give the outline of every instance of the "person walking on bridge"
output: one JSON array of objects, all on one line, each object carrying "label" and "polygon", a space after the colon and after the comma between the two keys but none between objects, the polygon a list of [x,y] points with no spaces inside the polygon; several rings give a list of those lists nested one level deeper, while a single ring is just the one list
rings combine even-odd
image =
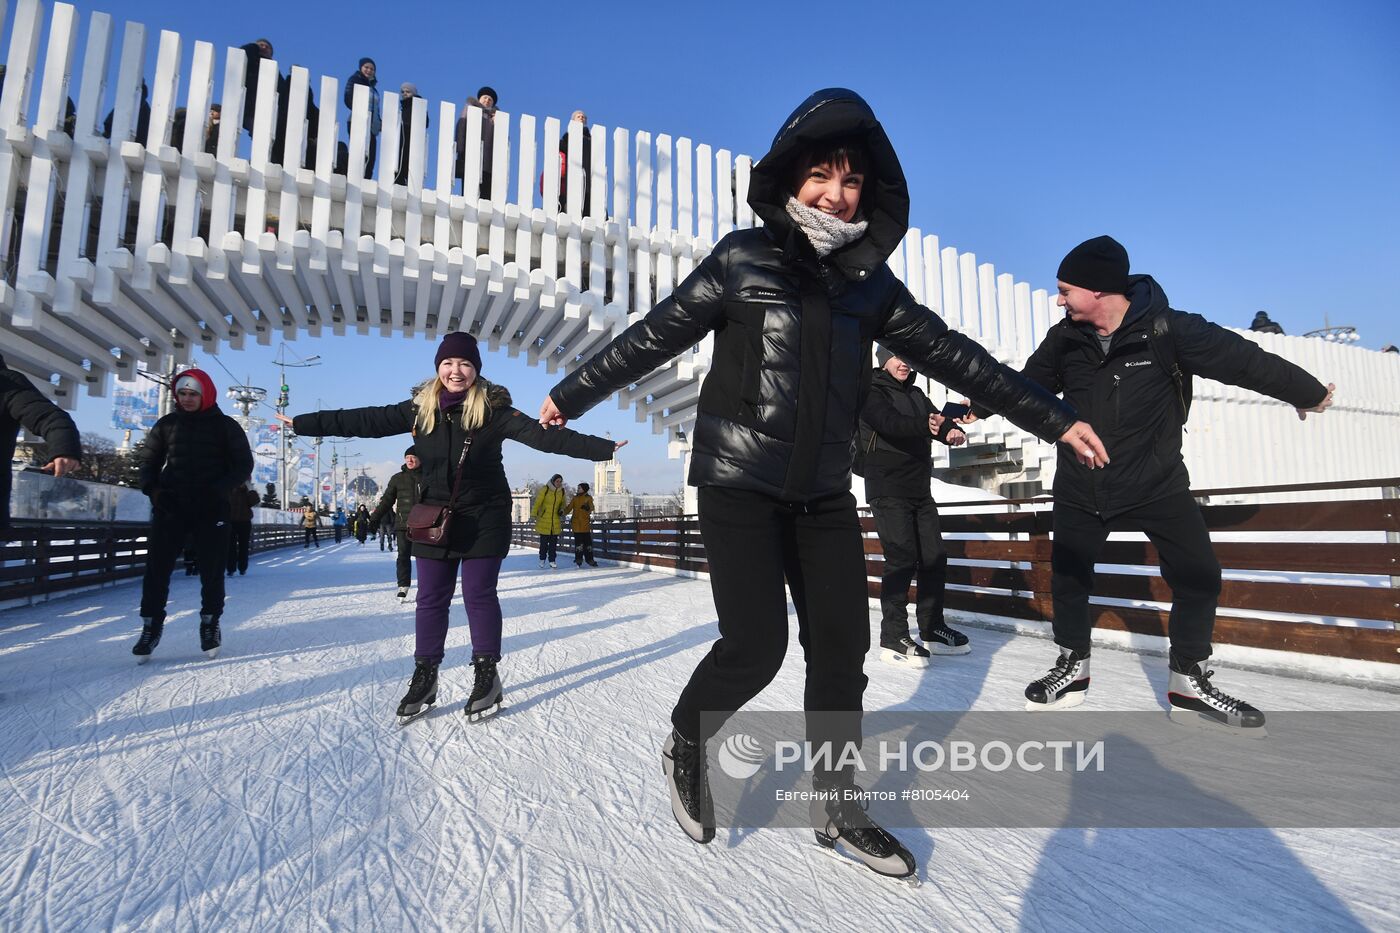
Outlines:
[{"label": "person walking on bridge", "polygon": [[[1089,610],[1096,561],[1110,532],[1143,532],[1158,551],[1162,576],[1174,596],[1168,624],[1169,652],[1168,702],[1173,716],[1236,730],[1262,732],[1265,716],[1252,705],[1222,692],[1212,682],[1208,662],[1222,574],[1199,506],[1193,497],[1182,453],[1182,433],[1189,410],[1193,374],[1247,388],[1295,407],[1300,419],[1331,406],[1335,385],[1324,385],[1296,365],[1199,316],[1172,309],[1161,286],[1150,275],[1131,275],[1127,250],[1110,236],[1084,241],[1067,254],[1058,268],[1058,304],[1066,312],[1027,361],[1023,373],[1048,391],[1060,393],[1100,429],[1113,462],[1105,471],[1092,473],[1061,451],[1054,479],[1052,566],[1053,631],[1059,654],[1050,670],[1026,686],[1027,710],[1042,711],[1080,705],[1088,693],[1092,623]],[[978,403],[966,421],[998,411],[998,405],[972,395]]]},{"label": "person walking on bridge", "polygon": [[[690,839],[707,844],[715,832],[704,745],[729,714],[744,706],[774,678],[787,655],[787,585],[791,593],[807,668],[805,695],[809,742],[838,754],[858,745],[870,626],[862,533],[850,484],[855,428],[869,382],[872,343],[877,340],[921,372],[945,384],[996,397],[1025,429],[1043,438],[1065,440],[1090,464],[1105,460],[1099,440],[1068,406],[1006,367],[915,300],[885,264],[908,228],[909,194],[899,159],[869,105],[852,90],[829,88],[814,93],[784,121],[768,154],[756,163],[747,199],[764,226],[730,232],[672,293],[551,390],[540,409],[541,423],[561,426],[713,334],[713,361],[699,398],[688,483],[698,486],[699,519],[719,624],[719,639],[696,668],[673,710],[662,754],[673,814]],[[844,851],[879,873],[905,878],[917,870],[911,853],[865,814],[852,769],[836,765],[817,769],[812,782],[823,803],[813,814],[818,843]]]},{"label": "person walking on bridge", "polygon": [[509,391],[480,377],[482,361],[476,338],[464,332],[450,333],[441,341],[434,359],[435,373],[417,388],[412,398],[393,405],[302,414],[291,420],[298,434],[320,437],[382,437],[415,432],[414,448],[421,463],[422,503],[444,507],[435,517],[442,538],[430,544],[428,535],[408,527],[417,569],[415,668],[397,714],[407,721],[437,701],[439,666],[444,658],[450,606],[459,573],[471,634],[474,685],[465,709],[472,722],[498,711],[503,690],[497,667],[501,656],[502,616],[496,583],[511,540],[511,494],[502,463],[502,444],[510,439],[541,451],[594,461],[608,461],[624,443],[567,430],[548,430],[513,408]]}]

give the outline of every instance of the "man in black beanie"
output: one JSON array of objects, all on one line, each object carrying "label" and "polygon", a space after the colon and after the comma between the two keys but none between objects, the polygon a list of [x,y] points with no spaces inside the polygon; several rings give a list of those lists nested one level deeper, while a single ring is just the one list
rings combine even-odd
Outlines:
[{"label": "man in black beanie", "polygon": [[395,542],[397,546],[396,571],[398,600],[405,600],[412,582],[412,568],[411,549],[407,534],[409,513],[421,499],[422,480],[419,460],[413,445],[404,450],[404,467],[388,480],[385,491],[370,518],[371,527],[377,527],[392,514],[394,521]]},{"label": "man in black beanie", "polygon": [[1058,458],[1054,483],[1052,567],[1053,627],[1060,654],[1053,668],[1026,688],[1029,711],[1078,706],[1087,694],[1092,624],[1088,602],[1094,584],[1094,565],[1110,531],[1143,532],[1158,550],[1162,575],[1172,591],[1168,696],[1173,716],[1263,734],[1264,715],[1255,708],[1216,689],[1206,668],[1222,575],[1199,507],[1192,497],[1181,449],[1182,433],[1191,398],[1191,376],[1198,375],[1265,394],[1296,408],[1300,419],[1331,406],[1334,391],[1292,363],[1197,315],[1172,310],[1162,289],[1149,275],[1130,275],[1127,250],[1110,236],[1100,236],[1077,245],[1058,266],[1058,304],[1067,312],[1029,359],[1023,373],[1053,392],[1061,393],[1102,436],[1112,462],[1093,476],[1071,456]]}]

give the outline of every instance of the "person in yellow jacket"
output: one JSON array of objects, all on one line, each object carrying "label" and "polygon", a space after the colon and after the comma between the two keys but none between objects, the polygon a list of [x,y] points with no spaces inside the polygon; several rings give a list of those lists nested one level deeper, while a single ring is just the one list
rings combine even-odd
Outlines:
[{"label": "person in yellow jacket", "polygon": [[574,541],[574,562],[577,567],[581,567],[585,561],[593,568],[598,566],[593,553],[591,526],[591,514],[594,509],[594,501],[589,492],[589,483],[583,482],[577,485],[578,491],[564,509],[565,516],[571,517],[570,525]]},{"label": "person in yellow jacket", "polygon": [[551,568],[557,568],[557,546],[562,524],[562,515],[567,497],[563,487],[563,480],[561,474],[555,474],[538,493],[532,508],[531,517],[535,519],[535,528],[539,535],[539,556],[540,568],[544,569],[547,565]]},{"label": "person in yellow jacket", "polygon": [[316,529],[321,525],[320,517],[312,505],[308,504],[303,509],[300,523],[304,533],[304,549],[308,548],[313,544],[319,550],[319,542]]}]

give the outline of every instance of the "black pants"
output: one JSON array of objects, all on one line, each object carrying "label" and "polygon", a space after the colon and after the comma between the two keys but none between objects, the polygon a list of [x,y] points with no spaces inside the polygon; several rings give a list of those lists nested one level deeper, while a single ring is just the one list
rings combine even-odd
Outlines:
[{"label": "black pants", "polygon": [[1209,657],[1217,602],[1221,587],[1221,572],[1199,506],[1187,491],[1147,504],[1106,521],[1092,513],[1056,503],[1053,510],[1052,585],[1055,642],[1061,646],[1084,652],[1090,648],[1091,625],[1088,602],[1094,584],[1094,565],[1110,531],[1142,531],[1158,550],[1162,576],[1173,594],[1168,633],[1172,649],[1183,659],[1198,661]]},{"label": "black pants", "polygon": [[304,549],[314,543],[317,548],[319,548],[319,543],[315,528],[304,528]]},{"label": "black pants", "polygon": [[225,607],[224,568],[227,555],[229,528],[228,522],[216,512],[184,509],[177,513],[154,510],[143,581],[140,614],[143,618],[165,619],[169,594],[170,578],[178,555],[185,543],[187,535],[192,536],[201,582],[201,614],[219,617]]},{"label": "black pants", "polygon": [[585,561],[591,565],[596,563],[594,556],[591,531],[572,531],[575,555],[574,559],[575,565],[582,565]]},{"label": "black pants", "polygon": [[397,585],[402,588],[410,587],[412,580],[412,561],[411,548],[406,529],[396,532],[397,555],[396,560],[396,569]]},{"label": "black pants", "polygon": [[920,635],[926,639],[931,629],[944,623],[944,596],[947,567],[947,554],[941,535],[936,504],[931,497],[914,498],[878,497],[869,500],[884,555],[884,565],[881,584],[881,644],[890,647],[909,634],[907,608],[909,583],[915,579],[917,583],[916,618]]},{"label": "black pants", "polygon": [[395,547],[395,541],[396,537],[393,525],[381,524],[377,533],[381,551],[388,550],[393,551]]},{"label": "black pants", "polygon": [[[744,706],[778,674],[788,645],[787,587],[795,607],[806,667],[804,710],[822,715],[808,718],[808,738],[814,742],[835,741],[833,752],[839,755],[846,742],[859,742],[863,691],[868,683],[862,667],[870,642],[864,548],[854,497],[846,493],[803,504],[784,503],[760,493],[711,486],[699,488],[699,522],[707,558],[720,636],[696,668],[672,712],[672,723],[683,737],[694,740],[710,738],[728,715]],[[723,716],[706,717],[703,730],[701,712],[717,712]]]},{"label": "black pants", "polygon": [[248,568],[252,526],[251,522],[231,522],[228,552],[226,568],[228,574],[232,575],[236,571],[245,574]]},{"label": "black pants", "polygon": [[344,532],[344,527],[339,525],[333,525],[334,543],[341,543]]},{"label": "black pants", "polygon": [[547,535],[541,534],[539,537],[539,558],[541,561],[548,560],[552,562],[556,561],[557,557],[557,548],[559,535]]}]

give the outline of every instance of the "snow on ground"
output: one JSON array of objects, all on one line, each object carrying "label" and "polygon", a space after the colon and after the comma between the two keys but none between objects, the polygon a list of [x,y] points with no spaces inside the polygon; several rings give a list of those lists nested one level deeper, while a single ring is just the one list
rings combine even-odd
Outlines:
[{"label": "snow on ground", "polygon": [[[390,556],[351,543],[261,555],[247,577],[230,580],[223,655],[209,662],[197,651],[197,582],[177,575],[164,640],[144,668],[133,662],[138,586],[125,585],[0,614],[0,929],[743,929],[1156,930],[1182,927],[1240,930],[1400,928],[1400,896],[1394,889],[1400,830],[903,830],[926,883],[912,890],[831,860],[800,830],[726,831],[706,848],[685,840],[670,815],[658,757],[671,702],[714,635],[708,583],[623,567],[539,572],[532,555],[514,551],[503,572],[506,711],[476,726],[459,713],[470,684],[468,629],[456,606],[438,709],[402,730],[392,714],[412,668],[412,609],[394,602]],[[1051,660],[1048,641],[973,629],[974,652],[914,673],[869,661],[868,709],[1018,709],[1025,680]],[[1393,709],[1394,694],[1231,670],[1224,685],[1265,709]],[[1098,708],[1158,709],[1167,676],[1163,659],[1104,649],[1094,655]],[[797,709],[802,671],[794,637],[789,664],[755,707]]]}]

